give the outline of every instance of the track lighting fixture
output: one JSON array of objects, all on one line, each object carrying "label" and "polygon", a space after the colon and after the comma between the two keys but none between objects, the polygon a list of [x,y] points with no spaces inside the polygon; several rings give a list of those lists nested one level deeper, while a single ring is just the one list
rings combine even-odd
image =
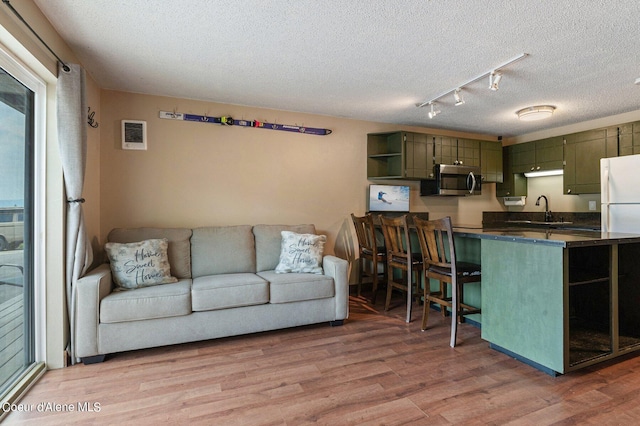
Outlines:
[{"label": "track lighting fixture", "polygon": [[492,71],[489,76],[490,78],[489,85],[489,89],[493,91],[497,91],[499,88],[499,82],[500,82],[502,78],[502,74],[498,72],[494,71]]},{"label": "track lighting fixture", "polygon": [[434,103],[431,103],[430,106],[431,106],[430,111],[428,114],[428,116],[431,120],[432,119],[442,111],[438,110],[434,110]]},{"label": "track lighting fixture", "polygon": [[460,92],[461,92],[461,89],[459,88],[455,90],[454,94],[455,106],[458,106],[464,104],[465,102]]},{"label": "track lighting fixture", "polygon": [[440,111],[434,109],[435,100],[436,101],[453,93],[454,97],[455,105],[461,105],[465,103],[461,91],[463,88],[484,78],[488,75],[490,79],[490,83],[489,88],[493,91],[498,91],[498,86],[502,78],[501,70],[516,62],[529,56],[526,52],[519,55],[497,66],[492,69],[469,80],[457,86],[453,89],[447,91],[427,101],[416,104],[416,107],[422,108],[420,107],[430,106],[429,118],[435,117]]}]

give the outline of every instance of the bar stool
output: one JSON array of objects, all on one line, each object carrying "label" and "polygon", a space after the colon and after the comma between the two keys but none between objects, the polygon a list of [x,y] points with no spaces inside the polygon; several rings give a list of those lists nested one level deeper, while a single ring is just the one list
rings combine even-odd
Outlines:
[{"label": "bar stool", "polygon": [[[420,298],[419,285],[420,272],[423,267],[422,257],[420,253],[412,253],[410,236],[406,218],[406,215],[395,218],[388,218],[380,215],[380,221],[384,237],[387,254],[387,290],[385,306],[385,311],[388,311],[391,299],[392,292],[394,288],[401,290],[407,293],[407,312],[406,321],[407,323],[411,321],[412,302],[414,297]],[[402,270],[402,278],[396,280],[393,273],[394,269]],[[413,293],[413,287],[415,287],[415,293]],[[415,281],[413,280],[415,271]]]},{"label": "bar stool", "polygon": [[[450,216],[437,220],[422,220],[414,215],[414,222],[421,248],[423,258],[425,283],[424,292],[424,305],[422,325],[422,331],[426,329],[429,311],[431,303],[438,303],[443,310],[450,306],[452,313],[450,346],[455,348],[457,333],[457,323],[463,321],[465,315],[480,313],[481,309],[463,303],[463,290],[464,284],[481,281],[481,267],[477,264],[457,261],[451,221]],[[430,291],[429,279],[434,279],[440,281],[440,290],[434,292]],[[451,284],[451,297],[447,296],[447,288],[443,283]]]},{"label": "bar stool", "polygon": [[359,261],[358,272],[357,295],[360,296],[361,292],[361,286],[363,282],[363,277],[370,277],[372,280],[372,304],[375,304],[378,287],[378,281],[380,273],[379,265],[382,265],[383,275],[383,279],[386,279],[387,272],[386,257],[386,250],[384,246],[378,246],[373,218],[371,214],[360,217],[351,214],[359,246]]}]

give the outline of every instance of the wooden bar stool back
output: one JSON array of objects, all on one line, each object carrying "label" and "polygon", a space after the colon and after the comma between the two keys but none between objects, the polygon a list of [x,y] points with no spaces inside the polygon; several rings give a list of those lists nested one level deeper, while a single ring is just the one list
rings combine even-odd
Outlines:
[{"label": "wooden bar stool back", "polygon": [[[413,298],[420,298],[419,286],[420,278],[420,273],[423,264],[421,254],[412,252],[409,230],[407,223],[406,215],[395,218],[391,218],[380,215],[380,221],[384,237],[387,254],[387,292],[385,306],[385,312],[389,309],[393,288],[406,292],[407,296],[407,309],[406,322],[410,322]],[[394,278],[393,269],[401,270],[401,278]]]},{"label": "wooden bar stool back", "polygon": [[386,273],[387,269],[386,260],[386,250],[384,245],[378,245],[373,217],[371,214],[360,217],[351,214],[352,219],[356,233],[359,249],[359,258],[357,291],[357,295],[361,296],[361,288],[364,276],[372,279],[372,303],[375,303],[377,294],[380,271],[379,265],[381,265],[383,279],[386,279]]},{"label": "wooden bar stool back", "polygon": [[[424,275],[425,279],[424,296],[425,301],[423,313],[422,330],[427,328],[428,316],[431,303],[439,304],[443,311],[448,307],[452,309],[450,346],[454,347],[456,343],[458,321],[462,322],[464,315],[480,313],[481,309],[463,303],[463,288],[466,283],[481,281],[481,267],[477,264],[457,261],[451,221],[450,216],[437,220],[423,220],[418,217],[414,216],[414,222],[420,243],[424,266]],[[431,291],[428,279],[434,279],[440,282],[440,291]],[[447,283],[451,285],[451,297],[447,293],[447,286],[442,283]]]}]

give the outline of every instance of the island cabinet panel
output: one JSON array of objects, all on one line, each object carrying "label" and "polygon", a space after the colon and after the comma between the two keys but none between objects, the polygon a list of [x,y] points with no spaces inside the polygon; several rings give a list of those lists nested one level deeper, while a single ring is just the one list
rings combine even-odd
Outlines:
[{"label": "island cabinet panel", "polygon": [[483,239],[481,246],[482,282],[482,338],[490,342],[494,348],[515,354],[544,370],[564,372],[565,324],[565,293],[563,283],[563,247]]},{"label": "island cabinet panel", "polygon": [[[482,288],[481,293],[482,315],[482,338],[490,342],[491,347],[509,354],[550,374],[565,373],[609,360],[640,349],[640,257],[640,237],[633,234],[606,234],[594,233],[592,237],[580,234],[555,235],[550,231],[546,234],[526,232],[520,237],[515,233],[484,233],[481,239]],[[565,245],[552,244],[556,241],[567,240]]]}]

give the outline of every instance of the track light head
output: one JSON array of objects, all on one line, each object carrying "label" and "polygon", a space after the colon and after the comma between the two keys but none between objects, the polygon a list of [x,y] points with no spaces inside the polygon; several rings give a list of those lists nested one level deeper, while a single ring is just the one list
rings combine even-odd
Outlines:
[{"label": "track light head", "polygon": [[458,106],[464,104],[465,102],[460,92],[461,92],[461,89],[459,88],[455,90],[454,94],[455,106]]},{"label": "track light head", "polygon": [[499,88],[499,84],[502,78],[502,74],[498,72],[494,71],[492,71],[489,76],[490,78],[489,89],[493,91],[497,91]]},{"label": "track light head", "polygon": [[434,103],[430,103],[430,113],[429,111],[428,116],[431,120],[441,112],[440,110],[435,110],[434,107],[435,104]]}]

